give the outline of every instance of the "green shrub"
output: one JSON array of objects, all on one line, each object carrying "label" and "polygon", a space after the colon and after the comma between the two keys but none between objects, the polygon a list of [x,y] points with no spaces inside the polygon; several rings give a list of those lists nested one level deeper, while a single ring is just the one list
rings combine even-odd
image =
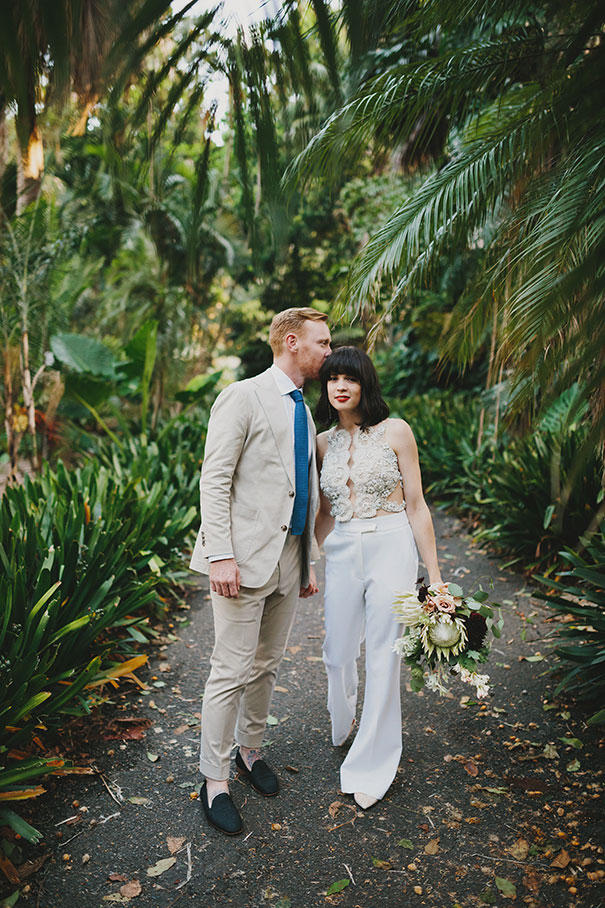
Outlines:
[{"label": "green shrub", "polygon": [[[168,477],[169,469],[157,468],[167,476],[152,481],[92,462],[69,473],[61,463],[55,473],[47,466],[39,477],[26,479],[23,485],[7,489],[0,503],[0,559],[4,568],[0,588],[0,643],[3,651],[0,667],[0,754],[28,741],[36,724],[59,724],[65,715],[90,710],[90,687],[135,667],[128,659],[138,641],[146,640],[145,616],[164,584],[183,571],[183,546],[198,520],[198,508],[183,501],[182,488]],[[17,767],[4,757],[0,771],[0,800],[17,796],[10,790],[16,777],[25,782],[29,776],[43,773],[44,761],[30,761]]]},{"label": "green shrub", "polygon": [[[391,403],[391,412],[406,419],[415,431],[425,487],[429,497],[473,518],[479,526],[476,535],[510,557],[510,563],[523,562],[524,567],[546,569],[562,547],[575,545],[590,523],[600,494],[600,466],[596,452],[586,456],[585,445],[588,429],[581,413],[570,419],[576,395],[573,391],[563,396],[531,434],[523,438],[513,438],[504,428],[495,442],[490,424],[493,418],[487,401],[482,443],[477,447],[481,398],[459,393],[428,394]],[[565,505],[562,500],[568,477],[574,477]],[[582,471],[574,469],[581,457],[585,458]]]},{"label": "green shrub", "polygon": [[548,592],[535,594],[541,599],[558,615],[572,618],[558,625],[558,639],[555,645],[555,652],[559,660],[553,669],[563,676],[555,690],[556,694],[566,691],[582,699],[598,704],[601,708],[589,718],[589,723],[605,723],[605,709],[603,703],[605,696],[605,535],[602,531],[595,535],[583,554],[569,550],[559,553],[572,569],[562,573],[560,581],[542,577],[535,578],[549,588]]}]

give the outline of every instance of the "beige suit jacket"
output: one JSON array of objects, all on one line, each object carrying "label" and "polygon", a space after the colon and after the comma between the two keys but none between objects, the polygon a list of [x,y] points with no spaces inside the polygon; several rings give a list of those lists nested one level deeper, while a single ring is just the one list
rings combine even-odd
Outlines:
[{"label": "beige suit jacket", "polygon": [[[295,471],[292,429],[273,375],[267,370],[256,377],[233,383],[219,394],[211,410],[200,483],[202,521],[190,564],[191,569],[208,574],[209,568],[208,557],[232,552],[239,567],[243,587],[262,587],[270,579],[280,557],[292,515],[295,493]],[[306,526],[302,539],[302,561],[301,586],[309,583],[309,568],[319,492],[314,443],[309,468],[309,502]],[[315,440],[315,429],[307,406],[307,417]]]}]

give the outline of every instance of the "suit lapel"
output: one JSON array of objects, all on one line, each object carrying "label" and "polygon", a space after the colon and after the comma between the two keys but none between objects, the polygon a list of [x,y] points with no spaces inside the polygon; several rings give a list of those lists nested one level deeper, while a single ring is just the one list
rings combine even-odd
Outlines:
[{"label": "suit lapel", "polygon": [[294,454],[292,438],[292,431],[286,415],[282,398],[271,372],[267,370],[256,378],[256,393],[260,404],[264,412],[275,439],[276,446],[286,472],[293,485],[295,484],[295,475]]}]

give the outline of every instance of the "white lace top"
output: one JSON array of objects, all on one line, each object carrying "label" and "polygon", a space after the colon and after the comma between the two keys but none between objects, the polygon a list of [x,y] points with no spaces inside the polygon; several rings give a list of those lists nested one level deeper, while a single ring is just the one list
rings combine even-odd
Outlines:
[{"label": "white lace top", "polygon": [[[384,422],[363,432],[358,427],[352,435],[345,429],[333,429],[328,436],[327,447],[323,460],[320,479],[321,490],[330,502],[332,516],[338,521],[345,522],[353,517],[368,518],[376,516],[378,510],[397,512],[405,510],[405,502],[396,502],[387,500],[393,491],[402,484],[402,478],[399,470],[397,456],[385,439],[386,424]],[[355,494],[355,503],[351,501],[350,481]]]}]

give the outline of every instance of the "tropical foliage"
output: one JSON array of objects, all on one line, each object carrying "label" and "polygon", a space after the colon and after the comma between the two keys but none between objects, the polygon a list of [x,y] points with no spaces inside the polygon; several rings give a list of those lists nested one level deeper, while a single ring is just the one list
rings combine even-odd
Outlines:
[{"label": "tropical foliage", "polygon": [[[579,379],[582,399],[591,401],[596,437],[604,438],[605,422],[602,391],[604,376],[604,170],[605,124],[599,88],[605,74],[602,6],[597,3],[452,3],[447,0],[429,0],[425,3],[386,3],[389,18],[405,41],[398,57],[362,84],[356,93],[329,118],[292,165],[291,175],[300,181],[316,175],[335,180],[372,146],[403,154],[406,161],[429,155],[439,165],[375,232],[353,266],[343,299],[353,314],[363,311],[370,299],[383,301],[385,313],[406,302],[457,252],[482,249],[448,326],[445,354],[461,364],[471,361],[491,331],[497,369],[512,383],[509,407],[543,407]],[[408,45],[427,49],[424,59],[407,56]]]},{"label": "tropical foliage", "polygon": [[583,552],[575,552],[569,549],[560,554],[567,568],[555,582],[550,578],[539,578],[547,588],[546,592],[537,594],[539,598],[545,601],[559,621],[555,652],[558,659],[554,669],[561,677],[555,692],[565,692],[580,697],[598,708],[588,721],[591,723],[605,723],[605,710],[602,705],[605,692],[605,676],[603,670],[605,659],[605,538],[602,533],[593,538]]}]

